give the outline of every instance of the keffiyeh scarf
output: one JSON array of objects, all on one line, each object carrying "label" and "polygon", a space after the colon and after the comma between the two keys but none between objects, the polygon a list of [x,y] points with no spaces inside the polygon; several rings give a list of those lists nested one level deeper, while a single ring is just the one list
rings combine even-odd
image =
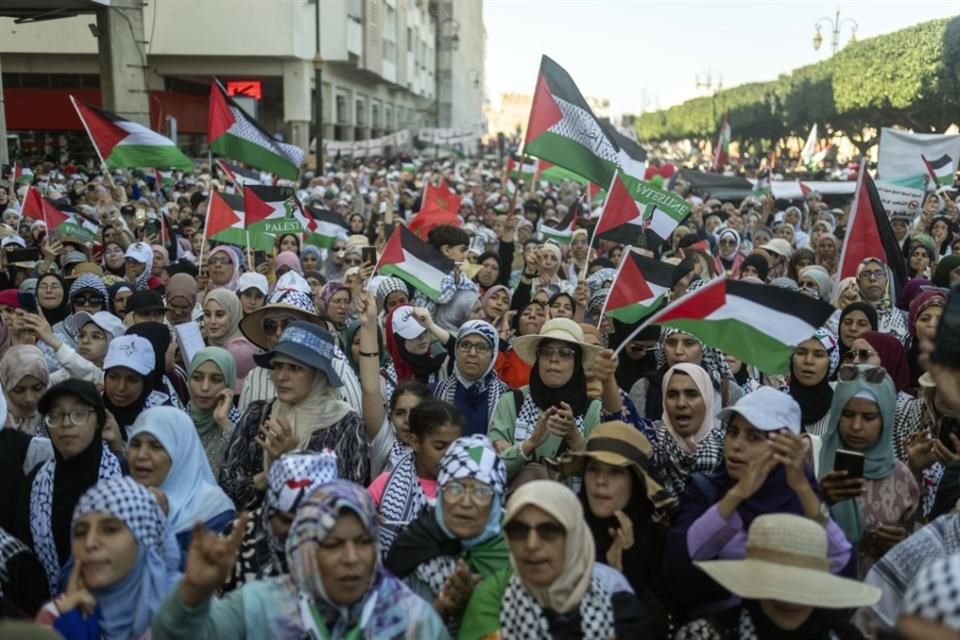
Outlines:
[{"label": "keffiyeh scarf", "polygon": [[428,500],[424,494],[417,476],[413,454],[402,458],[391,473],[384,488],[379,509],[381,519],[378,539],[382,555],[386,555],[400,531],[417,517],[421,510],[428,504]]},{"label": "keffiyeh scarf", "polygon": [[[543,610],[534,597],[527,592],[515,573],[510,579],[503,597],[500,613],[501,637],[521,640],[537,640],[551,637],[549,624]],[[614,616],[610,597],[594,576],[579,605],[581,637],[585,640],[605,640],[614,637]]]}]

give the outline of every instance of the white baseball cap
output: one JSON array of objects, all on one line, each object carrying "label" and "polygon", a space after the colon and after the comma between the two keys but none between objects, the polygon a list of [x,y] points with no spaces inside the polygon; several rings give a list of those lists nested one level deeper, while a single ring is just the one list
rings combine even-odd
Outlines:
[{"label": "white baseball cap", "polygon": [[114,367],[121,366],[126,367],[143,376],[149,376],[156,365],[155,353],[152,345],[146,338],[135,335],[122,335],[111,341],[103,365],[103,370],[106,371]]},{"label": "white baseball cap", "polygon": [[750,423],[754,428],[769,432],[787,429],[796,434],[801,432],[801,410],[797,402],[789,395],[767,386],[763,386],[758,389],[742,397],[734,406],[722,410],[718,416],[724,421],[735,413],[740,415]]},{"label": "white baseball cap", "polygon": [[267,295],[269,286],[267,279],[264,275],[254,272],[245,272],[239,278],[237,284],[237,290],[240,294],[251,288],[255,288],[265,296]]},{"label": "white baseball cap", "polygon": [[12,235],[2,239],[4,240],[0,241],[0,247],[4,248],[11,245],[15,245],[25,249],[26,244],[24,239],[18,235]]},{"label": "white baseball cap", "polygon": [[124,333],[125,329],[121,320],[110,312],[102,311],[91,314],[85,311],[81,311],[70,316],[65,320],[65,324],[71,335],[76,336],[82,328],[82,327],[91,322],[109,334],[111,339],[120,336]]},{"label": "white baseball cap", "polygon": [[414,307],[409,305],[403,305],[398,307],[393,311],[392,322],[392,326],[395,333],[406,340],[415,339],[422,335],[426,330],[413,316]]},{"label": "white baseball cap", "polygon": [[125,258],[130,258],[142,264],[151,264],[153,259],[152,248],[148,244],[141,242],[135,242],[128,247],[125,253]]}]

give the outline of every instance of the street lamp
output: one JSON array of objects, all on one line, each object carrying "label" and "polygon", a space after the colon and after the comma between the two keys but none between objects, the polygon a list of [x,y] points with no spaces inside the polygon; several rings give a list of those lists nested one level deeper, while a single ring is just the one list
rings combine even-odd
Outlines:
[{"label": "street lamp", "polygon": [[858,24],[853,18],[845,18],[841,19],[839,8],[833,19],[825,16],[818,19],[815,23],[815,27],[816,31],[812,41],[815,50],[819,50],[823,42],[823,37],[821,33],[821,29],[824,25],[828,25],[831,30],[831,43],[832,55],[835,55],[839,49],[839,38],[841,29],[844,25],[849,24],[851,29],[851,35],[848,44],[852,44],[856,42],[856,33],[858,28]]}]

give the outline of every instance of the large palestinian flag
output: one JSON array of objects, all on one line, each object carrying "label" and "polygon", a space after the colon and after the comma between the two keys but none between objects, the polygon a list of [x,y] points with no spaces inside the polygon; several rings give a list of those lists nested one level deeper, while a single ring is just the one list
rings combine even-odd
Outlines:
[{"label": "large palestinian flag", "polygon": [[633,336],[648,325],[656,324],[678,328],[699,338],[704,344],[731,355],[767,374],[789,373],[791,355],[797,344],[808,339],[825,323],[835,310],[832,305],[797,292],[769,285],[717,278],[701,288],[680,298],[644,322],[623,344],[629,343]]},{"label": "large palestinian flag", "polygon": [[614,177],[596,227],[597,237],[627,244],[637,244],[645,229],[649,228],[662,239],[667,239],[676,227],[690,213],[691,207],[682,197],[672,192],[660,189],[648,183],[628,175],[617,173]]},{"label": "large palestinian flag", "polygon": [[329,210],[308,205],[303,208],[303,216],[302,220],[304,233],[304,243],[327,249],[332,247],[337,239],[345,239],[349,233],[349,227],[341,214]]},{"label": "large palestinian flag", "polygon": [[208,203],[208,209],[205,230],[205,237],[214,240],[239,246],[246,246],[248,237],[244,222],[245,215],[243,198],[237,195],[212,191]]},{"label": "large palestinian flag", "polygon": [[608,185],[614,172],[619,164],[634,166],[633,160],[619,146],[608,128],[599,121],[567,72],[549,57],[543,55],[537,81],[524,144],[524,152],[562,167],[597,184]]},{"label": "large palestinian flag", "polygon": [[837,279],[856,276],[859,265],[865,258],[876,258],[886,264],[891,272],[895,300],[907,279],[903,253],[895,236],[873,180],[865,170],[865,163],[861,163],[860,172],[846,227],[846,231],[841,252]]},{"label": "large palestinian flag", "polygon": [[452,273],[455,263],[441,254],[431,246],[419,238],[403,225],[399,225],[391,235],[377,263],[376,271],[382,273],[399,277],[433,300],[437,299],[441,292],[441,281],[445,275]]},{"label": "large palestinian flag", "polygon": [[180,151],[170,139],[159,134],[146,127],[94,106],[81,102],[71,96],[69,97],[92,143],[107,166],[114,168],[137,167],[194,169],[191,160]]},{"label": "large palestinian flag", "polygon": [[305,163],[305,152],[295,145],[282,143],[276,140],[269,134],[250,116],[228,96],[220,83],[214,79],[211,85],[208,122],[208,140],[211,151],[288,179],[294,180],[298,178],[300,167]]},{"label": "large palestinian flag", "polygon": [[627,324],[634,324],[641,321],[658,307],[673,284],[674,265],[642,255],[630,248],[622,257],[601,314],[606,315]]}]

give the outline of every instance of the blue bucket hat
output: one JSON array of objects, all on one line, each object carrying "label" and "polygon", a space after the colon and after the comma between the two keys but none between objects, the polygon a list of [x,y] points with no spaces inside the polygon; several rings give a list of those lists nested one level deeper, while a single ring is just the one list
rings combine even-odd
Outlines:
[{"label": "blue bucket hat", "polygon": [[307,367],[324,373],[331,385],[335,387],[343,386],[342,381],[332,366],[334,355],[334,340],[331,334],[317,325],[301,321],[297,321],[288,325],[281,335],[279,342],[272,351],[253,355],[257,365],[269,369],[273,368],[272,361],[276,356],[281,355],[300,363]]}]

